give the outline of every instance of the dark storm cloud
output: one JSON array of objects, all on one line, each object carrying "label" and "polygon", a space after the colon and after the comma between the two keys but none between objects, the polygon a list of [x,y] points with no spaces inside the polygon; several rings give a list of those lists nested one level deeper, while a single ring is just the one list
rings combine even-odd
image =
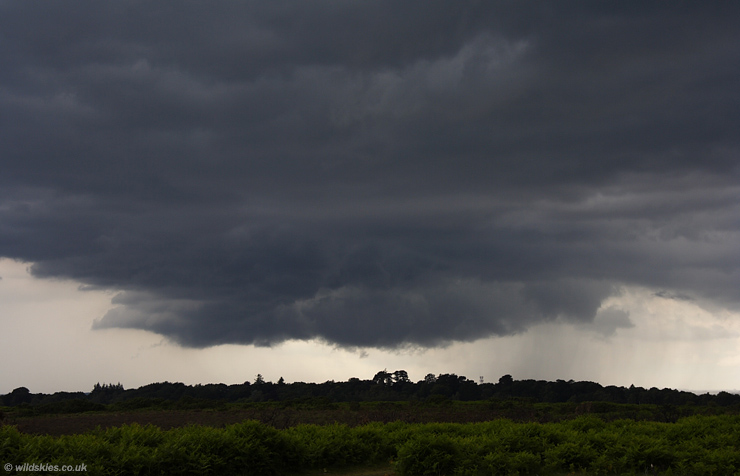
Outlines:
[{"label": "dark storm cloud", "polygon": [[119,289],[115,308],[96,322],[94,327],[151,329],[189,347],[241,342],[268,345],[288,339],[318,339],[349,346],[439,345],[519,332],[538,322],[561,319],[589,326],[607,336],[632,325],[626,312],[601,305],[627,285],[651,287],[658,295],[702,300],[737,309],[740,261],[739,125],[740,35],[737,6],[677,5],[620,2],[520,3],[510,2],[192,2],[175,6],[122,2],[0,2],[0,255],[31,262],[36,276],[74,278],[87,288]]}]

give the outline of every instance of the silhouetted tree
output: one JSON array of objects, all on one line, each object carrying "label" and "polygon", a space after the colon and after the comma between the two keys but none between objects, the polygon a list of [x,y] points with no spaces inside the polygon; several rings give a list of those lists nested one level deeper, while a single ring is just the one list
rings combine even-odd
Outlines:
[{"label": "silhouetted tree", "polygon": [[394,384],[404,383],[408,383],[411,381],[410,380],[406,371],[404,370],[396,370],[391,376],[392,380]]},{"label": "silhouetted tree", "polygon": [[373,378],[374,383],[388,386],[392,384],[391,374],[385,370],[377,372]]},{"label": "silhouetted tree", "polygon": [[18,405],[24,403],[30,403],[33,398],[28,388],[24,387],[15,388],[11,393],[7,395],[5,404],[11,406]]}]

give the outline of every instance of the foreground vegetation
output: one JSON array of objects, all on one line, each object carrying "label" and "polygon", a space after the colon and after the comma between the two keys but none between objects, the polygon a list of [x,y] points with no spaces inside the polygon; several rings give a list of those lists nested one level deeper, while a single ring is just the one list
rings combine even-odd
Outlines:
[{"label": "foreground vegetation", "polygon": [[563,474],[567,473],[616,474],[740,475],[740,416],[693,416],[671,423],[626,420],[606,421],[593,415],[555,423],[519,423],[506,420],[464,424],[444,423],[374,423],[353,427],[345,425],[299,425],[282,431],[253,420],[221,428],[194,426],[164,430],[154,426],[131,425],[57,437],[24,434],[11,425],[0,428],[0,461],[70,465],[87,464],[88,474],[175,474],[266,475],[299,474],[319,470],[339,474],[338,469],[360,465],[392,464],[396,472],[401,476],[430,475]]},{"label": "foreground vegetation", "polygon": [[[140,474],[289,475],[313,476],[328,474],[361,476],[472,475],[658,474],[685,475],[740,475],[740,395],[726,393],[700,395],[669,389],[603,386],[592,382],[515,380],[507,374],[496,383],[479,383],[454,374],[429,375],[413,384],[405,371],[379,372],[372,379],[318,384],[267,382],[259,374],[253,383],[186,386],[181,383],[158,383],[127,390],[121,385],[96,384],[90,393],[33,394],[23,386],[0,398],[0,463],[85,466],[87,474],[116,475]],[[47,467],[37,470],[12,470],[8,473],[48,474]]]}]

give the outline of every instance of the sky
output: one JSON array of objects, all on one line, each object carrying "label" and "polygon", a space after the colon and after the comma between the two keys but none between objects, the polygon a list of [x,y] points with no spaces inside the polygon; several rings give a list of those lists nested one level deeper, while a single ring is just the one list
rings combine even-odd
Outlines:
[{"label": "sky", "polygon": [[158,381],[243,383],[261,373],[268,380],[319,381],[371,378],[378,370],[406,369],[413,381],[430,373],[451,373],[494,382],[500,377],[589,380],[611,385],[727,391],[740,388],[740,56],[740,5],[732,3],[599,2],[357,1],[190,2],[179,4],[77,1],[51,3],[0,1],[0,394],[24,385],[33,392],[88,391],[99,381],[135,387]]}]

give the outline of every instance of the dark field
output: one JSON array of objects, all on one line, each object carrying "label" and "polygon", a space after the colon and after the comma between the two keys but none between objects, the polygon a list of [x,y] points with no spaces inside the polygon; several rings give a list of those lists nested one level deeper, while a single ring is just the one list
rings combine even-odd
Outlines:
[{"label": "dark field", "polygon": [[503,418],[518,422],[534,422],[543,423],[569,420],[582,415],[595,415],[607,421],[621,419],[664,422],[672,422],[681,417],[696,415],[738,414],[736,407],[686,406],[618,404],[598,402],[550,404],[511,400],[499,401],[469,402],[443,401],[437,404],[412,402],[312,403],[299,403],[273,402],[246,404],[211,404],[210,408],[173,409],[149,408],[127,411],[114,410],[55,414],[34,414],[26,409],[6,408],[4,423],[14,425],[23,433],[57,435],[85,433],[98,427],[107,428],[136,423],[142,425],[151,424],[166,430],[190,425],[201,425],[219,428],[247,420],[255,420],[278,429],[290,428],[302,424],[324,425],[338,423],[354,427],[372,422],[439,423],[469,423],[490,421]]},{"label": "dark field", "polygon": [[321,425],[339,423],[356,426],[376,421],[381,422],[402,421],[412,423],[439,422],[454,422],[458,423],[477,422],[504,417],[525,420],[536,418],[536,410],[522,408],[512,411],[498,411],[489,405],[461,404],[441,407],[429,406],[416,406],[403,403],[376,403],[356,406],[352,409],[349,404],[329,404],[325,406],[294,406],[263,404],[244,407],[234,406],[218,409],[162,410],[143,410],[120,412],[90,412],[55,415],[44,415],[24,416],[6,413],[6,423],[15,425],[23,433],[57,435],[83,433],[99,427],[106,428],[135,423],[142,425],[153,424],[165,430],[194,424],[216,427],[222,427],[247,420],[255,420],[279,429],[283,429],[302,424],[317,424]]}]

